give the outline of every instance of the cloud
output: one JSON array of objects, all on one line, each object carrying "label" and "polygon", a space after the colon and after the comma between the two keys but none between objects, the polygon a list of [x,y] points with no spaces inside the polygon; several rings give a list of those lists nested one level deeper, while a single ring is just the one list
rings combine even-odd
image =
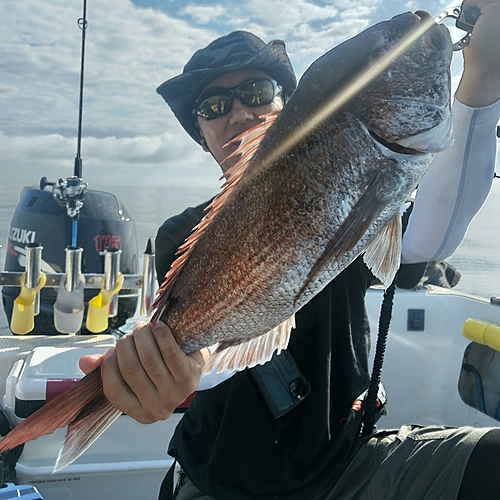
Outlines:
[{"label": "cloud", "polygon": [[[162,82],[178,73],[194,50],[208,43],[215,35],[209,30],[199,28],[160,11],[136,7],[129,0],[111,0],[90,4],[87,16],[82,155],[85,179],[89,176],[97,182],[127,171],[128,179],[122,174],[116,181],[134,183],[134,172],[140,173],[139,181],[162,185],[187,183],[217,185],[217,167],[205,168],[214,161],[200,150],[183,131],[155,89]],[[82,35],[76,20],[82,16],[81,5],[63,0],[27,1],[4,0],[0,6],[2,25],[0,32],[0,69],[3,75],[0,90],[0,171],[12,172],[24,182],[36,183],[43,174],[55,179],[71,175],[76,151],[81,40]]]},{"label": "cloud", "polygon": [[[206,187],[215,190],[219,187],[219,170],[214,161],[199,149],[194,147],[190,138],[168,133],[159,135],[128,138],[107,137],[103,138],[87,138],[83,144],[82,151],[84,179],[97,189],[100,184],[111,185],[121,185],[126,184],[159,187],[184,185],[187,177],[192,187]],[[19,183],[36,185],[41,177],[45,176],[52,182],[72,175],[76,148],[76,140],[57,134],[41,135],[28,137],[10,136],[0,133],[0,149],[2,153],[2,172],[14,175]]]},{"label": "cloud", "polygon": [[205,25],[216,22],[217,23],[226,22],[230,20],[231,16],[225,7],[219,4],[213,5],[201,5],[189,4],[178,12],[181,15],[191,18],[196,24]]},{"label": "cloud", "polygon": [[299,75],[306,69],[313,60],[329,49],[367,27],[370,21],[370,14],[381,1],[361,0],[355,3],[344,0],[324,1],[302,0],[276,0],[272,2],[265,0],[253,0],[236,5],[231,1],[223,1],[210,6],[190,3],[179,12],[182,18],[194,25],[210,26],[221,35],[236,29],[242,29],[252,31],[266,41],[277,38],[285,40],[289,54]]},{"label": "cloud", "polygon": [[[89,3],[87,18],[82,153],[85,177],[91,176],[96,182],[120,173],[117,183],[152,182],[159,185],[217,185],[218,171],[212,159],[201,151],[185,133],[156,91],[157,85],[179,73],[194,51],[234,29],[248,29],[267,41],[278,38],[285,40],[290,56],[298,74],[302,74],[313,60],[335,45],[361,31],[376,20],[388,18],[414,5],[403,6],[395,0],[275,0],[251,0],[239,3],[227,0],[184,3],[180,0],[158,3],[164,10],[136,5],[130,0],[109,0]],[[63,0],[3,0],[0,4],[2,27],[0,31],[0,170],[35,180],[48,173],[54,178],[71,175],[77,135],[81,34],[76,21],[82,16],[81,3]],[[437,10],[428,0],[424,0],[419,7]],[[455,73],[461,69],[459,57]]]}]

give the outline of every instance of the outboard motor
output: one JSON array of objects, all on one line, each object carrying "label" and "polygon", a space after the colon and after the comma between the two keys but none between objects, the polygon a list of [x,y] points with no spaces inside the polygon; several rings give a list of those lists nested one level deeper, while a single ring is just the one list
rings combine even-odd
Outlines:
[{"label": "outboard motor", "polygon": [[[56,201],[53,195],[53,185],[46,182],[44,177],[38,187],[25,187],[22,191],[10,223],[4,270],[11,272],[24,272],[26,260],[26,245],[32,243],[42,244],[43,249],[42,256],[41,271],[49,273],[65,273],[65,248],[72,245],[72,221],[68,216],[66,208]],[[121,202],[111,193],[89,190],[85,194],[85,202],[79,212],[77,229],[78,245],[83,249],[81,273],[104,273],[104,259],[103,252],[108,248],[121,250],[120,271],[124,274],[137,274],[139,269],[137,242],[135,226]],[[57,295],[57,289],[44,287],[40,292],[40,312],[35,318],[35,327],[31,334],[57,335],[54,326],[54,305]],[[126,320],[134,315],[137,307],[138,293],[130,290],[120,290],[119,295],[117,316],[108,319],[111,330],[124,324]],[[2,298],[4,310],[10,323],[14,302],[20,291],[20,287],[2,287]],[[100,291],[86,289],[84,293],[85,304]],[[90,334],[85,327],[85,313],[81,334]]]}]

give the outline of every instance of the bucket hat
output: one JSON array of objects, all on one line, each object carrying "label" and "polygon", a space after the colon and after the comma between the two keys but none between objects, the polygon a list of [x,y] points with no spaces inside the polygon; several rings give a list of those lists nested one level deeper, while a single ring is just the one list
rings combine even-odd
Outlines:
[{"label": "bucket hat", "polygon": [[263,40],[250,32],[242,31],[235,31],[212,42],[206,47],[195,52],[184,68],[182,74],[166,81],[158,87],[157,91],[171,108],[179,122],[193,139],[199,143],[201,138],[196,123],[196,117],[194,113],[195,103],[201,92],[209,83],[226,73],[233,71],[249,69],[258,69],[268,74],[280,84],[287,96],[291,95],[297,84],[296,77],[282,40],[274,40],[266,44]]}]

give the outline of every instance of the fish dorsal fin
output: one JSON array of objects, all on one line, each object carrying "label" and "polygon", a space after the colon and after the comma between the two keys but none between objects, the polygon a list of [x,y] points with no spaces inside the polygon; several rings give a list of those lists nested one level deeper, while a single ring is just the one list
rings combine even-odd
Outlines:
[{"label": "fish dorsal fin", "polygon": [[243,169],[240,175],[242,175],[261,143],[270,126],[272,125],[279,115],[281,111],[274,111],[259,117],[262,121],[258,124],[233,139],[223,146],[224,147],[240,142],[238,148],[231,154],[224,159],[221,163],[222,164],[235,157],[241,155],[238,160],[222,177],[228,178],[233,176],[235,172],[239,172]]},{"label": "fish dorsal fin", "polygon": [[254,338],[242,344],[227,346],[219,345],[217,349],[208,359],[203,368],[203,374],[209,373],[217,366],[217,373],[224,371],[229,371],[242,370],[246,368],[251,368],[259,364],[263,364],[271,359],[275,351],[279,353],[287,347],[290,337],[291,331],[295,326],[295,318],[293,314],[292,316],[276,327],[267,333]]},{"label": "fish dorsal fin", "polygon": [[364,235],[374,220],[381,212],[386,204],[376,196],[376,187],[377,179],[374,179],[351,210],[349,214],[327,244],[322,254],[311,269],[307,278],[296,296],[295,300],[298,301],[304,292],[323,272],[326,267],[354,248],[356,244]]},{"label": "fish dorsal fin", "polygon": [[402,244],[402,223],[401,218],[398,214],[394,219],[377,234],[368,246],[364,255],[363,260],[371,271],[383,284],[385,288],[390,286],[400,265],[400,261]]},{"label": "fish dorsal fin", "polygon": [[177,252],[178,257],[174,261],[157,293],[153,306],[155,310],[151,319],[152,324],[156,323],[160,318],[167,305],[173,287],[191,253],[200,237],[226,202],[245,172],[268,129],[276,119],[280,112],[274,112],[260,116],[261,122],[232,140],[225,146],[239,142],[238,148],[221,163],[223,163],[232,158],[241,155],[238,161],[221,176],[226,179],[220,191],[206,209],[207,213],[185,241],[179,248]]}]

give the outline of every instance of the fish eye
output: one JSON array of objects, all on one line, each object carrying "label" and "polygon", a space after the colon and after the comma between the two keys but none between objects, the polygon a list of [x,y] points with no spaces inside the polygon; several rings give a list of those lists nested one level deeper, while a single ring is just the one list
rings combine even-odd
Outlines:
[{"label": "fish eye", "polygon": [[384,59],[388,51],[383,48],[379,48],[374,50],[370,56],[370,63],[371,65],[380,64]]}]

